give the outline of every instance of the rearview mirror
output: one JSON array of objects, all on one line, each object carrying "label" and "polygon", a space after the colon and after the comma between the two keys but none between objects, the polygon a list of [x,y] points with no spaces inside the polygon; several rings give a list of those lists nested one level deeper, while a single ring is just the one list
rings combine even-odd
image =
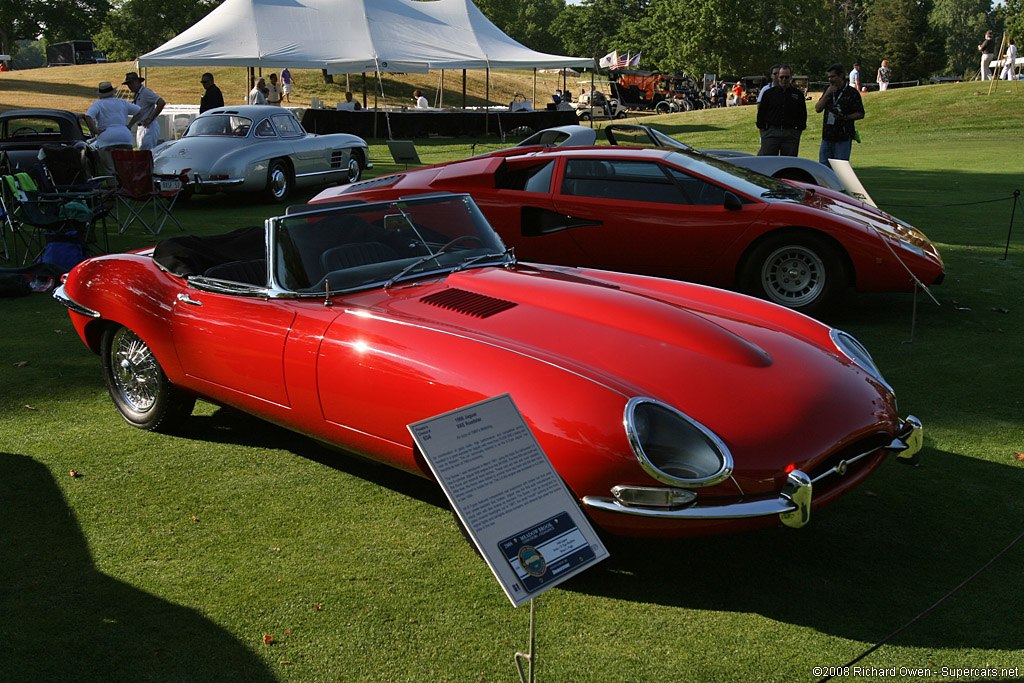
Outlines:
[{"label": "rearview mirror", "polygon": [[735,210],[741,210],[743,205],[741,199],[734,193],[730,191],[726,191],[724,194],[724,198],[723,205],[726,210],[734,211]]}]

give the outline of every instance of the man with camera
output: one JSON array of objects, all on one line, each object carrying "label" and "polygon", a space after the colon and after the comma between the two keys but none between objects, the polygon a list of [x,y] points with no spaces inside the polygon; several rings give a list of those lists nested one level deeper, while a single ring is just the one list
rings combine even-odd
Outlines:
[{"label": "man with camera", "polygon": [[815,111],[823,114],[822,140],[819,155],[819,162],[828,166],[828,159],[849,160],[856,131],[854,122],[864,118],[865,114],[860,93],[847,82],[844,68],[838,63],[829,67],[827,72],[830,85],[815,104]]}]

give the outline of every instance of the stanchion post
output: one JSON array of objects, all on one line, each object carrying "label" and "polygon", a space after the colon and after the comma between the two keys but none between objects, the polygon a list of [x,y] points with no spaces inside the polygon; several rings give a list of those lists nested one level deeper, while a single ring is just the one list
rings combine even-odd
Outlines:
[{"label": "stanchion post", "polygon": [[1015,210],[1017,205],[1020,200],[1020,196],[1021,192],[1020,189],[1015,189],[1013,193],[1014,200],[1011,212],[1011,219],[1006,244],[1004,251],[1004,256],[1002,260],[1005,261],[1008,259],[1008,252],[1010,244],[1015,215]]},{"label": "stanchion post", "polygon": [[[529,646],[529,653],[517,652],[514,657],[515,662],[519,675],[521,683],[535,683],[535,666],[536,662],[535,639],[535,597],[530,602]],[[523,665],[522,664],[523,660],[528,660],[528,673],[524,673]]]}]

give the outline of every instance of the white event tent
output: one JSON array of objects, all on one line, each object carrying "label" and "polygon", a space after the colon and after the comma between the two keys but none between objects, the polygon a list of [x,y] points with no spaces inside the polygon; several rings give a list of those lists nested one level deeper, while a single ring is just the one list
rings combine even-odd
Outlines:
[{"label": "white event tent", "polygon": [[200,21],[165,44],[137,59],[140,67],[179,66],[240,66],[244,67],[325,69],[330,73],[390,72],[425,73],[431,69],[545,68],[594,67],[593,59],[539,53],[513,40],[489,21],[471,0],[227,0]]}]

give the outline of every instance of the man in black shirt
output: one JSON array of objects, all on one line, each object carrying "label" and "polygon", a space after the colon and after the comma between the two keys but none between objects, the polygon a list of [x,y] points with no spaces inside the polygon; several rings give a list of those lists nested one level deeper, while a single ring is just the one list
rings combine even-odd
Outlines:
[{"label": "man in black shirt", "polygon": [[792,70],[789,65],[783,65],[779,68],[778,85],[765,91],[758,105],[756,124],[761,132],[761,146],[758,152],[758,156],[798,156],[801,132],[806,128],[807,109],[802,91],[792,86]]},{"label": "man in black shirt", "polygon": [[208,110],[224,106],[223,96],[219,87],[214,84],[214,76],[210,73],[204,73],[201,78],[201,83],[204,87],[205,91],[201,98],[200,107],[200,114]]},{"label": "man in black shirt", "polygon": [[993,32],[990,30],[986,32],[985,39],[978,47],[982,54],[981,59],[981,80],[991,80],[992,76],[989,71],[989,65],[993,58],[995,50],[995,44],[993,36]]},{"label": "man in black shirt", "polygon": [[863,119],[865,115],[860,93],[847,82],[845,70],[840,64],[834,64],[828,68],[827,76],[830,84],[815,105],[815,111],[823,114],[822,142],[819,153],[819,162],[829,166],[828,159],[849,160],[852,149],[852,142],[855,135],[855,126],[854,121]]}]

